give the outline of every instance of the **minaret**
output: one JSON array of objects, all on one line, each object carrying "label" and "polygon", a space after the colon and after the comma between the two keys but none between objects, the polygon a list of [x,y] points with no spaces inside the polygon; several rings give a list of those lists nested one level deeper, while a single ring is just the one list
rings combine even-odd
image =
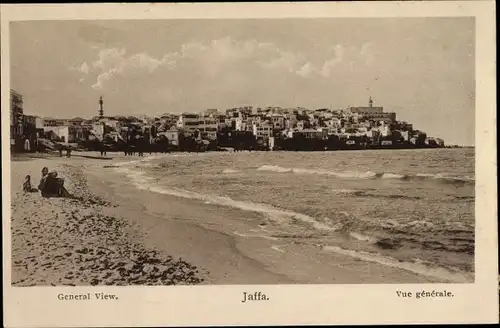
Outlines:
[{"label": "minaret", "polygon": [[99,109],[98,114],[99,112],[99,116],[101,119],[104,115],[103,104],[103,99],[101,95],[99,102]]},{"label": "minaret", "polygon": [[373,107],[373,101],[371,95],[369,98],[369,107]]}]

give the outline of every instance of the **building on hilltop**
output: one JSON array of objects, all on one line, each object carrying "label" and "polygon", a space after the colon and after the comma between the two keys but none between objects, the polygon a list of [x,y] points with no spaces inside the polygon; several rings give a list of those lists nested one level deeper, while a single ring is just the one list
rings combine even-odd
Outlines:
[{"label": "building on hilltop", "polygon": [[205,113],[208,114],[216,114],[218,113],[218,109],[217,109],[209,108],[211,109],[206,109]]},{"label": "building on hilltop", "polygon": [[349,107],[348,110],[350,113],[359,115],[365,119],[372,120],[388,122],[396,122],[396,113],[392,112],[384,112],[382,107],[374,107],[372,98],[370,96],[369,101],[369,107]]}]

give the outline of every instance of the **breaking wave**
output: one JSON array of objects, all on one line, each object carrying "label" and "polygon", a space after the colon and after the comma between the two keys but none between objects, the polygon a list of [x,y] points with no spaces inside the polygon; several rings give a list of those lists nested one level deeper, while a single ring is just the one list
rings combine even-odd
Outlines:
[{"label": "breaking wave", "polygon": [[376,173],[369,171],[365,172],[349,171],[340,172],[310,169],[298,168],[286,168],[278,166],[272,165],[263,165],[256,170],[261,171],[268,171],[282,173],[288,173],[288,172],[300,174],[310,174],[325,175],[332,176],[340,178],[371,178],[376,177]]},{"label": "breaking wave", "polygon": [[224,169],[222,172],[222,173],[227,174],[229,174],[240,173],[241,171],[234,169]]},{"label": "breaking wave", "polygon": [[473,274],[461,272],[458,270],[451,270],[440,267],[430,267],[421,261],[407,262],[399,261],[393,258],[363,251],[357,251],[345,249],[335,246],[324,246],[322,250],[329,252],[335,253],[360,259],[361,260],[377,263],[387,266],[398,268],[413,272],[417,274],[428,276],[456,283],[464,283],[473,281]]},{"label": "breaking wave", "polygon": [[282,173],[309,174],[330,176],[338,178],[351,179],[388,179],[411,180],[432,180],[444,183],[463,184],[475,184],[475,178],[467,176],[460,177],[454,176],[450,176],[441,173],[435,174],[424,173],[410,174],[401,174],[386,172],[377,173],[372,171],[358,172],[360,171],[344,171],[340,172],[336,171],[320,170],[316,169],[294,168],[288,168],[275,165],[264,165],[257,168],[257,171],[262,171]]},{"label": "breaking wave", "polygon": [[144,172],[121,167],[119,170],[127,175],[138,189],[145,190],[161,194],[202,201],[210,204],[236,208],[242,210],[260,213],[268,216],[277,221],[295,219],[310,224],[317,230],[334,231],[339,228],[318,221],[312,217],[305,214],[280,209],[266,204],[235,200],[229,197],[203,194],[182,189],[176,188],[169,188],[155,184],[151,177],[146,176]]}]

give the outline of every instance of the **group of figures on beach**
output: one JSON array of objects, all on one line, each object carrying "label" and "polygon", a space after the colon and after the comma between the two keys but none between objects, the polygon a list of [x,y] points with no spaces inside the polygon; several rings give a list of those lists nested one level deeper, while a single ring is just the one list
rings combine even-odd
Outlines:
[{"label": "group of figures on beach", "polygon": [[[124,153],[125,156],[132,156],[136,154],[136,153],[135,151],[125,150]],[[101,149],[100,152],[100,156],[107,156],[107,151]],[[139,151],[137,154],[140,156],[144,156],[144,152],[143,151]]]},{"label": "group of figures on beach", "polygon": [[49,172],[49,168],[44,167],[41,172],[41,178],[39,183],[38,188],[33,188],[31,182],[31,176],[29,175],[26,176],[23,184],[23,192],[36,192],[40,191],[43,197],[69,197],[71,196],[64,186],[64,178],[58,177],[58,173],[55,171]]},{"label": "group of figures on beach", "polygon": [[[124,150],[124,155],[127,156],[133,156],[137,154],[137,155],[141,157],[144,156],[144,150],[140,149],[128,148]],[[100,149],[100,156],[105,156],[107,155],[107,151],[104,149]],[[149,155],[152,155],[153,151],[149,151]],[[160,153],[167,153],[167,151],[163,151]],[[155,151],[154,154],[159,153]]]}]

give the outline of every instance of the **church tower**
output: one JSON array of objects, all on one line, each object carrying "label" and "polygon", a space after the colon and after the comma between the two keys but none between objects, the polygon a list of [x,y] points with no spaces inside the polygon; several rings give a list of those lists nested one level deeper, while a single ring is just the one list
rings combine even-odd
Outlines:
[{"label": "church tower", "polygon": [[373,100],[371,96],[369,98],[369,107],[373,107]]}]

